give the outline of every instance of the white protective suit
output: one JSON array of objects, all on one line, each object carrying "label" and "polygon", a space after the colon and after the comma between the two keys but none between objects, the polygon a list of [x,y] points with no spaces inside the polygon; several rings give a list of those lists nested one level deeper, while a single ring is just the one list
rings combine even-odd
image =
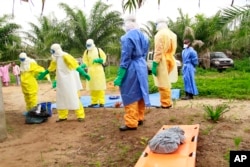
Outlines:
[{"label": "white protective suit", "polygon": [[77,61],[70,55],[62,50],[59,44],[53,44],[51,47],[52,53],[54,57],[51,62],[50,67],[49,65],[48,71],[52,71],[56,70],[56,81],[57,79],[56,90],[57,94],[56,95],[56,102],[57,108],[59,115],[59,119],[67,119],[68,114],[68,110],[75,110],[78,119],[83,119],[85,116],[84,110],[82,105],[79,99],[78,92],[82,89],[82,85],[79,73],[75,69],[79,66]]}]

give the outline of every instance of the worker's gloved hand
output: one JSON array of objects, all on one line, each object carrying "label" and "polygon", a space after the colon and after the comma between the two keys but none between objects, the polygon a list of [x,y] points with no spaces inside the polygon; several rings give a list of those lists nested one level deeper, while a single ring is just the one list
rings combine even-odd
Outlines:
[{"label": "worker's gloved hand", "polygon": [[44,79],[44,78],[48,73],[49,75],[49,71],[47,70],[43,71],[45,72],[40,72],[38,75],[37,79],[40,80]]},{"label": "worker's gloved hand", "polygon": [[76,70],[80,73],[79,74],[88,80],[90,80],[90,76],[79,66],[79,68],[78,66]]},{"label": "worker's gloved hand", "polygon": [[153,61],[152,68],[152,74],[155,76],[157,76],[157,68],[159,64],[159,63]]},{"label": "worker's gloved hand", "polygon": [[87,74],[88,70],[87,65],[83,63],[83,64],[80,65],[80,66]]},{"label": "worker's gloved hand", "polygon": [[116,86],[120,86],[122,83],[122,81],[125,75],[127,70],[125,68],[121,68],[120,66],[118,73],[118,75],[114,81],[114,85]]},{"label": "worker's gloved hand", "polygon": [[93,63],[97,63],[102,64],[103,63],[103,59],[101,58],[97,58],[93,60]]},{"label": "worker's gloved hand", "polygon": [[57,85],[57,81],[55,79],[52,83],[52,88],[56,88]]},{"label": "worker's gloved hand", "polygon": [[83,63],[79,66],[84,69],[87,68],[87,65]]}]

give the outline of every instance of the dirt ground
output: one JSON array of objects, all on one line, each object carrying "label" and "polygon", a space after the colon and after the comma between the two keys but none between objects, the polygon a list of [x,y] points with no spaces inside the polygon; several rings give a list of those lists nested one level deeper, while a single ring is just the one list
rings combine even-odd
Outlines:
[{"label": "dirt ground", "polygon": [[[40,124],[25,124],[25,117],[22,115],[25,110],[25,105],[21,88],[17,86],[2,87],[8,136],[6,140],[0,143],[0,167],[133,167],[146,147],[147,143],[163,125],[187,125],[200,124],[196,157],[196,167],[225,167],[230,165],[226,159],[230,150],[250,150],[250,101],[245,101],[214,99],[202,99],[196,96],[194,100],[185,101],[179,100],[174,102],[173,108],[169,109],[164,109],[148,108],[145,117],[144,125],[133,131],[120,132],[118,128],[123,124],[123,108],[96,108],[98,109],[85,108],[86,117],[84,122],[77,122],[74,112],[70,112],[68,120],[64,122],[56,123],[57,115],[56,110],[53,110],[53,115],[49,118],[47,122]],[[214,105],[226,103],[230,106],[230,111],[225,114],[216,124],[206,119],[205,120],[203,105]],[[50,90],[51,85],[47,83],[40,83],[39,100],[41,102],[49,101],[55,102],[56,91]],[[118,90],[109,85],[106,94],[117,94]],[[238,137],[242,139],[238,148],[235,142]],[[82,90],[81,95],[86,95],[89,93]]]}]

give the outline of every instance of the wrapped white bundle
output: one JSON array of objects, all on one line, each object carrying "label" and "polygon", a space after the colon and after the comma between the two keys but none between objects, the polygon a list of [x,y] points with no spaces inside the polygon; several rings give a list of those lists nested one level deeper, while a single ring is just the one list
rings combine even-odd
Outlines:
[{"label": "wrapped white bundle", "polygon": [[168,129],[162,131],[155,135],[149,142],[149,148],[150,148],[152,152],[159,153],[171,153],[177,150],[180,144],[184,143],[185,139],[184,133],[186,133],[180,127],[176,126],[175,126]]}]

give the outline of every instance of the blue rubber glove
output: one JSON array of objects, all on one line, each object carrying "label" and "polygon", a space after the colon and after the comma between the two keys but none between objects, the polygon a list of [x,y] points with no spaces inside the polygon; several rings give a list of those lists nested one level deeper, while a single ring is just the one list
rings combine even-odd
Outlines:
[{"label": "blue rubber glove", "polygon": [[79,74],[85,78],[85,79],[90,80],[90,76],[79,66],[79,68],[78,66],[76,70],[80,73]]},{"label": "blue rubber glove", "polygon": [[57,85],[57,81],[55,79],[52,83],[52,88],[56,88]]},{"label": "blue rubber glove", "polygon": [[118,75],[114,81],[114,85],[116,86],[120,86],[122,83],[122,81],[125,75],[127,70],[125,68],[121,68],[120,66],[118,73]]},{"label": "blue rubber glove", "polygon": [[47,70],[43,71],[45,72],[40,72],[38,75],[37,79],[40,80],[44,79],[44,78],[48,73],[49,75],[49,71]]},{"label": "blue rubber glove", "polygon": [[97,58],[93,60],[93,63],[96,63],[103,64],[103,59],[101,58]]},{"label": "blue rubber glove", "polygon": [[155,76],[157,76],[157,68],[159,64],[159,63],[153,61],[152,68],[152,74]]}]

